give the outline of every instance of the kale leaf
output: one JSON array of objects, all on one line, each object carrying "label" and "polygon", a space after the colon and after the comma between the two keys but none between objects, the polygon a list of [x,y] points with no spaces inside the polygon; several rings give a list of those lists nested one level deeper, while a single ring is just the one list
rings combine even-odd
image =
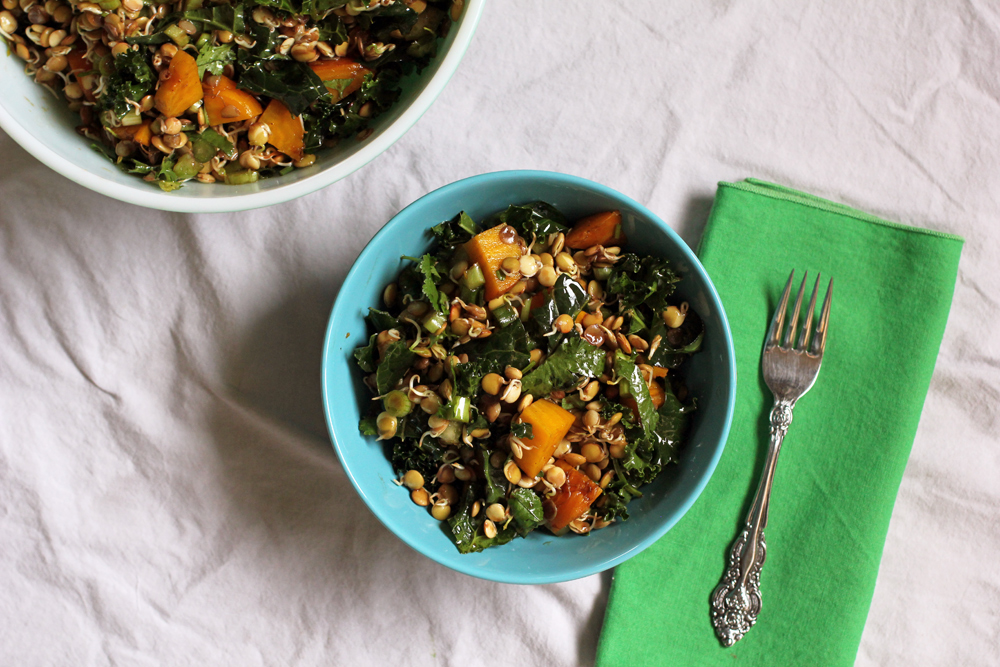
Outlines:
[{"label": "kale leaf", "polygon": [[114,70],[107,78],[104,92],[100,98],[101,108],[112,111],[118,119],[127,114],[134,107],[128,102],[137,102],[146,95],[152,92],[157,79],[156,74],[147,62],[147,54],[143,49],[130,50],[114,57]]},{"label": "kale leaf", "polygon": [[379,395],[383,395],[394,388],[405,375],[416,359],[416,354],[412,352],[404,341],[396,341],[387,346],[383,357],[376,370],[376,388]]},{"label": "kale leaf", "polygon": [[235,160],[238,156],[238,152],[233,142],[211,128],[207,128],[199,133],[193,133],[189,136],[195,158],[200,162],[206,162],[220,152],[229,160]]},{"label": "kale leaf", "polygon": [[409,470],[417,470],[425,479],[429,480],[433,478],[440,466],[444,450],[438,446],[431,439],[427,438],[421,446],[414,441],[395,438],[392,441],[392,450],[391,459],[394,470],[399,474],[404,474]]},{"label": "kale leaf", "polygon": [[369,327],[375,332],[385,331],[391,329],[396,328],[398,324],[398,319],[386,312],[373,308],[369,308],[369,312],[365,319]]},{"label": "kale leaf", "polygon": [[545,396],[556,390],[568,390],[577,386],[582,379],[596,377],[602,373],[605,360],[605,353],[601,348],[595,347],[578,336],[570,334],[562,343],[543,363],[522,378],[522,393],[529,393],[535,396]]},{"label": "kale leaf", "polygon": [[359,430],[363,436],[378,436],[377,421],[377,415],[365,415],[359,422]]},{"label": "kale leaf", "polygon": [[617,517],[626,520],[630,517],[627,510],[627,505],[633,497],[625,488],[627,482],[622,476],[616,475],[610,484],[606,487],[602,496],[604,500],[600,508],[595,507],[594,510],[598,517],[606,521],[610,521]]},{"label": "kale leaf", "polygon": [[362,371],[367,374],[372,373],[376,371],[376,364],[375,359],[377,351],[377,334],[372,334],[367,345],[357,347],[353,354],[357,364]]},{"label": "kale leaf", "polygon": [[511,205],[506,210],[490,215],[484,222],[484,227],[490,228],[500,224],[507,224],[514,228],[520,236],[529,242],[533,238],[542,239],[553,233],[568,231],[567,219],[560,211],[550,204],[540,201],[536,201],[521,205]]},{"label": "kale leaf", "polygon": [[525,422],[521,422],[511,425],[511,436],[520,439],[533,439],[533,427],[531,423]]},{"label": "kale leaf", "polygon": [[506,487],[507,481],[503,473],[503,466],[496,468],[491,465],[490,458],[493,452],[489,450],[484,450],[483,456],[484,460],[485,476],[485,494],[484,499],[487,505],[494,503],[503,498],[506,492]]},{"label": "kale leaf", "polygon": [[431,232],[441,247],[450,249],[467,242],[480,231],[478,227],[471,217],[463,211],[451,219],[443,222],[431,228]]},{"label": "kale leaf", "polygon": [[299,116],[316,100],[329,100],[330,94],[322,80],[309,66],[296,61],[258,60],[246,63],[238,82],[238,87],[245,90],[282,101],[293,116]]},{"label": "kale leaf", "polygon": [[700,350],[703,341],[705,328],[702,320],[693,310],[689,310],[681,326],[673,329],[668,329],[661,320],[651,329],[651,339],[657,335],[661,336],[661,343],[649,358],[649,364],[669,369],[676,368],[692,354]]},{"label": "kale leaf", "polygon": [[457,508],[447,521],[454,542],[461,553],[479,552],[487,548],[508,543],[517,536],[516,530],[512,525],[505,528],[498,526],[496,536],[490,540],[480,531],[485,520],[485,512],[481,512],[475,517],[471,517],[471,509],[476,497],[475,485],[469,484],[464,489],[461,501]]},{"label": "kale leaf", "polygon": [[419,14],[401,1],[388,5],[383,5],[374,10],[362,13],[357,18],[361,28],[371,34],[374,41],[387,41],[391,39],[391,34],[394,30],[406,35],[418,21]]},{"label": "kale leaf", "polygon": [[648,387],[640,371],[633,361],[619,350],[615,352],[614,371],[620,380],[619,388],[622,393],[631,397],[636,403],[642,428],[647,435],[656,428],[658,416],[650,395]]},{"label": "kale leaf", "polygon": [[544,522],[544,513],[541,500],[537,494],[529,489],[517,487],[512,492],[508,500],[508,506],[513,518],[513,523],[518,535],[524,537]]},{"label": "kale leaf", "polygon": [[527,338],[523,325],[519,321],[497,331],[483,342],[466,345],[459,349],[470,355],[470,362],[453,366],[453,377],[454,393],[465,396],[473,396],[478,392],[482,378],[489,373],[503,374],[508,365],[520,369],[526,368],[530,361]]},{"label": "kale leaf", "polygon": [[210,42],[202,46],[196,59],[199,78],[204,78],[206,72],[212,75],[221,76],[224,66],[235,61],[235,56],[231,45],[226,44],[219,46],[212,46]]},{"label": "kale leaf", "polygon": [[246,27],[244,19],[244,2],[232,4],[226,3],[215,5],[209,8],[205,8],[190,10],[181,13],[179,17],[194,22],[200,23],[202,30],[218,30],[227,31],[237,35],[244,33]]},{"label": "kale leaf", "polygon": [[650,461],[661,466],[677,460],[677,452],[684,440],[690,421],[690,413],[696,409],[694,404],[682,404],[668,385],[665,389],[664,402],[657,412],[657,422],[655,428],[646,430],[644,442],[651,446],[653,454],[649,456]]},{"label": "kale leaf", "polygon": [[620,308],[625,311],[646,303],[655,313],[666,308],[666,300],[674,291],[675,285],[680,279],[673,271],[666,259],[651,256],[641,257],[631,253],[625,253],[615,265],[605,287],[606,294],[620,298]]},{"label": "kale leaf", "polygon": [[[588,301],[587,293],[581,285],[566,274],[561,272],[552,288],[552,292],[539,307],[532,311],[532,316],[543,334],[552,330],[553,324],[560,314],[566,314],[574,319]],[[558,339],[553,343],[553,347],[558,343]]]}]

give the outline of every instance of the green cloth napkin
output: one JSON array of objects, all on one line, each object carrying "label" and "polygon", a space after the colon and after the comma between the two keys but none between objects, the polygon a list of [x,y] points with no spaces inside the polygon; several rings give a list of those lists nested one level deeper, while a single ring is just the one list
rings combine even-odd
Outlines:
[{"label": "green cloth napkin", "polygon": [[[834,203],[765,182],[721,183],[698,252],[718,290],[732,327],[739,381],[731,432],[720,463],[700,498],[682,520],[651,548],[616,569],[597,657],[598,667],[662,665],[823,666],[853,665],[869,608],[894,501],[910,451],[949,312],[963,240],[958,237],[888,222]],[[760,371],[761,346],[774,309],[792,268],[810,273],[809,294],[817,271],[835,280],[826,354],[815,386],[799,401],[777,465],[766,536],[767,554],[761,577],[762,610],[754,627],[730,649],[720,646],[710,621],[709,596],[724,571],[727,554],[753,499],[768,440],[768,415],[773,400]]]}]

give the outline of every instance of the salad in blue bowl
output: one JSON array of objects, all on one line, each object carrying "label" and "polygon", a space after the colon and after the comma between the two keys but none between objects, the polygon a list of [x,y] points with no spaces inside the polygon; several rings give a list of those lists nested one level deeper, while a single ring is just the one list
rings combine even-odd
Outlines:
[{"label": "salad in blue bowl", "polygon": [[[432,193],[401,212],[369,244],[346,279],[331,319],[324,359],[324,393],[333,442],[351,480],[375,514],[407,543],[449,567],[490,580],[526,583],[567,580],[605,569],[646,547],[675,523],[700,492],[721,452],[731,413],[734,384],[730,338],[720,303],[697,260],[668,227],[629,199],[581,179],[542,172],[506,172],[467,179]],[[347,401],[342,388],[353,387]]]}]

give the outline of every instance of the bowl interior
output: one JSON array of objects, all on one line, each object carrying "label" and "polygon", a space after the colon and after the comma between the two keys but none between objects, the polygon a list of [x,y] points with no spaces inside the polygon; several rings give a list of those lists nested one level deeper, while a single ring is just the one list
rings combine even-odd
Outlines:
[{"label": "bowl interior", "polygon": [[174,192],[164,193],[157,187],[122,171],[90,146],[91,142],[75,132],[79,117],[67,109],[65,102],[24,74],[22,61],[6,48],[0,56],[0,126],[31,154],[54,170],[88,188],[127,202],[165,210],[200,212],[234,211],[276,204],[311,192],[348,175],[384,151],[403,135],[430,106],[456,69],[470,42],[486,0],[467,0],[462,15],[439,45],[438,55],[423,72],[404,81],[402,96],[395,106],[372,123],[373,134],[364,141],[344,140],[336,147],[318,151],[316,165],[252,184],[230,186],[190,182]]},{"label": "bowl interior", "polygon": [[[731,418],[735,387],[735,371],[729,327],[716,293],[695,255],[669,227],[636,202],[612,190],[579,178],[546,172],[502,172],[461,180],[425,196],[394,217],[365,248],[342,286],[329,323],[323,363],[324,402],[334,445],[347,473],[369,507],[384,524],[416,550],[447,566],[473,576],[509,583],[544,583],[570,580],[605,570],[641,551],[673,526],[693,503],[710,476],[723,449]],[[601,210],[620,208],[630,248],[668,258],[684,277],[678,291],[704,319],[707,333],[703,352],[693,356],[684,369],[688,384],[699,403],[680,463],[669,467],[628,506],[631,518],[586,536],[555,537],[543,531],[478,554],[460,555],[441,526],[393,483],[394,473],[381,444],[360,435],[357,426],[363,407],[371,399],[351,356],[355,347],[366,341],[365,316],[368,306],[380,304],[381,291],[401,269],[400,256],[418,254],[431,245],[427,229],[463,210],[477,220],[508,205],[540,199],[552,203],[572,219]]]}]

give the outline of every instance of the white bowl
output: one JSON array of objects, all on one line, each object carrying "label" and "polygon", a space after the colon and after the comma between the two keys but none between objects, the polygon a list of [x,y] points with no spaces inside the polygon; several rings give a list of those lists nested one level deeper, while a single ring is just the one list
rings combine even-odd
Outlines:
[{"label": "white bowl", "polygon": [[373,134],[364,141],[345,140],[336,148],[319,151],[315,165],[280,176],[261,180],[256,183],[237,186],[188,182],[181,189],[168,193],[134,175],[126,174],[90,146],[91,142],[74,131],[80,119],[66,108],[66,103],[24,74],[22,61],[4,47],[0,52],[0,126],[27,151],[56,172],[92,190],[126,202],[158,209],[183,212],[218,212],[243,210],[278,204],[318,190],[354,172],[387,149],[413,126],[438,96],[456,70],[471,41],[486,0],[466,0],[462,15],[439,45],[438,55],[416,79],[404,83],[403,93],[395,106],[372,123]]}]

